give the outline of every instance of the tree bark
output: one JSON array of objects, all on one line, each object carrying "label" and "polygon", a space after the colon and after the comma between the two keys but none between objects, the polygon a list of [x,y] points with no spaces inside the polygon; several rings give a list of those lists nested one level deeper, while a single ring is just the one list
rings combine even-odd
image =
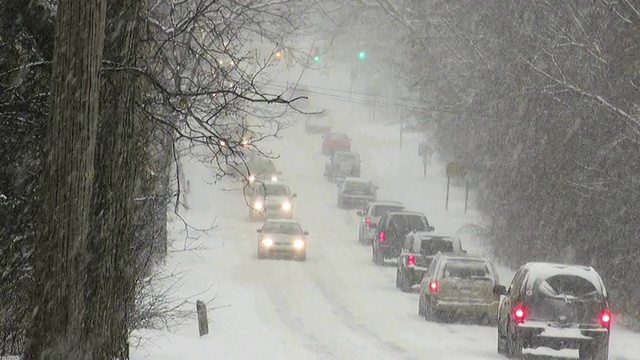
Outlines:
[{"label": "tree bark", "polygon": [[[98,129],[95,161],[96,167],[95,189],[92,204],[89,280],[87,287],[88,320],[86,324],[86,331],[91,341],[97,359],[127,359],[129,355],[129,319],[133,310],[137,275],[136,262],[136,241],[133,228],[135,191],[139,170],[144,158],[140,150],[144,145],[144,137],[139,138],[138,124],[136,110],[136,95],[139,91],[135,73],[121,70],[113,72],[106,72],[102,78],[101,113]],[[124,67],[135,66],[140,41],[138,24],[139,14],[144,5],[143,0],[107,0],[107,20],[104,59]]]},{"label": "tree bark", "polygon": [[93,358],[84,333],[86,268],[88,260],[87,251],[91,198],[93,189],[94,155],[99,108],[99,75],[102,59],[106,6],[106,0],[66,0],[59,3],[53,59],[50,119],[47,127],[44,151],[44,169],[40,192],[42,208],[38,221],[37,236],[32,257],[34,281],[31,289],[34,313],[28,332],[29,342],[27,357],[33,359],[72,360]]}]

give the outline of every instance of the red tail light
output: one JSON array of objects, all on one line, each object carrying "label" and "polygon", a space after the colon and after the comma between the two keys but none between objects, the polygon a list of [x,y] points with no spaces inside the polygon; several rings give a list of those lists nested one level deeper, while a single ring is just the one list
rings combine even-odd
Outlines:
[{"label": "red tail light", "polygon": [[434,293],[438,291],[439,285],[437,281],[435,280],[433,280],[429,282],[429,290]]},{"label": "red tail light", "polygon": [[407,260],[407,265],[415,265],[415,256],[413,255],[408,255]]},{"label": "red tail light", "polygon": [[608,309],[604,309],[606,310],[603,310],[599,317],[599,320],[600,324],[606,327],[610,326],[612,320],[612,316],[609,310]]},{"label": "red tail light", "polygon": [[380,231],[378,237],[379,242],[381,243],[385,241],[385,233],[384,231]]},{"label": "red tail light", "polygon": [[370,217],[367,217],[365,218],[365,222],[368,226],[371,222],[371,218]]},{"label": "red tail light", "polygon": [[513,313],[512,311],[513,316],[517,322],[523,322],[525,318],[526,314],[525,308],[522,305],[518,305],[513,308]]}]

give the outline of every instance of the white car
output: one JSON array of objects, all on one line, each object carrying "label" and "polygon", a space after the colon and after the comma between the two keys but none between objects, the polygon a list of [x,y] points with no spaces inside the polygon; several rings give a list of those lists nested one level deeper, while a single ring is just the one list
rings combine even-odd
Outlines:
[{"label": "white car", "polygon": [[266,218],[273,218],[275,217],[291,219],[293,215],[293,199],[298,195],[292,192],[286,183],[282,182],[264,181],[253,185],[253,191],[249,199],[249,216],[251,220]]},{"label": "white car", "polygon": [[392,211],[402,211],[406,209],[405,205],[400,202],[394,201],[377,201],[369,204],[364,211],[358,211],[357,215],[361,217],[359,229],[359,242],[363,244],[370,244],[373,240],[377,229],[370,227],[370,223],[377,224],[382,216]]},{"label": "white car", "polygon": [[307,238],[308,232],[303,230],[299,223],[295,220],[277,219],[270,219],[265,221],[261,229],[256,230],[259,234],[258,241],[257,257],[262,260],[268,256],[286,255],[290,256],[300,261],[306,261],[307,243]]}]

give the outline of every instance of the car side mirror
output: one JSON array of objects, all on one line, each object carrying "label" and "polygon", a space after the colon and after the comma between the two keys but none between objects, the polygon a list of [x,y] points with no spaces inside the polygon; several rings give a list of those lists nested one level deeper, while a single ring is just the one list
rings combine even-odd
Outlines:
[{"label": "car side mirror", "polygon": [[505,286],[503,285],[495,285],[493,289],[493,291],[494,295],[499,296],[503,295],[507,295],[507,290]]},{"label": "car side mirror", "polygon": [[427,232],[431,232],[435,231],[435,227],[431,226],[427,226]]},{"label": "car side mirror", "polygon": [[364,212],[362,211],[357,211],[357,215],[362,217],[363,215],[364,217]]},{"label": "car side mirror", "polygon": [[377,227],[377,223],[370,223],[369,226],[369,228],[376,229]]},{"label": "car side mirror", "polygon": [[262,229],[257,229],[257,233],[262,233]]},{"label": "car side mirror", "polygon": [[297,197],[297,193],[293,193],[292,196],[292,198],[296,198]]},{"label": "car side mirror", "polygon": [[307,231],[303,231],[303,235],[309,235],[309,232]]}]

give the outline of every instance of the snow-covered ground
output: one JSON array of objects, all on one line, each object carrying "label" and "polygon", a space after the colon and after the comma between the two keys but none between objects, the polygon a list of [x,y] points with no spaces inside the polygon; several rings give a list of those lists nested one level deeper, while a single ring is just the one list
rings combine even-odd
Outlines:
[{"label": "snow-covered ground", "polygon": [[[302,125],[283,131],[282,139],[264,144],[282,157],[274,161],[297,196],[294,215],[310,233],[307,261],[257,260],[256,255],[258,223],[250,222],[241,192],[224,190],[231,182],[214,183],[214,168],[194,158],[185,157],[181,163],[190,188],[186,198],[189,207],[181,214],[192,227],[208,229],[215,221],[216,229],[201,234],[190,246],[202,246],[203,250],[173,253],[167,261],[167,268],[187,271],[175,296],[196,296],[190,306],[195,310],[195,298],[208,300],[216,296],[212,306],[221,307],[209,312],[210,334],[200,338],[195,320],[167,332],[142,331],[136,334],[148,339],[131,354],[133,360],[277,359],[501,359],[496,350],[496,328],[465,324],[443,324],[428,322],[417,315],[417,295],[395,289],[395,266],[377,267],[371,263],[371,250],[357,242],[358,217],[355,210],[342,210],[337,207],[337,187],[323,178],[325,157],[320,154],[321,137],[306,134]],[[480,215],[472,207],[464,213],[464,188],[453,187],[450,196],[449,211],[445,211],[446,181],[443,164],[436,159],[425,180],[418,155],[419,136],[406,133],[400,150],[398,125],[386,126],[381,118],[378,122],[370,122],[370,111],[362,105],[327,99],[316,99],[315,103],[327,108],[335,129],[349,133],[353,138],[352,149],[360,152],[363,160],[362,176],[372,179],[380,188],[378,198],[403,201],[410,209],[424,212],[438,231],[455,233],[461,226],[482,221]],[[614,327],[611,340],[611,359],[640,359],[640,335]],[[301,81],[306,84],[348,89],[348,75],[329,79],[315,79],[308,75]],[[170,224],[177,248],[184,242],[185,233],[179,221]],[[483,246],[469,237],[464,246],[471,252],[483,252]],[[501,283],[508,284],[513,274],[510,270],[501,268]],[[574,357],[574,352],[566,351],[554,355]],[[204,155],[206,149],[194,149]]]}]

